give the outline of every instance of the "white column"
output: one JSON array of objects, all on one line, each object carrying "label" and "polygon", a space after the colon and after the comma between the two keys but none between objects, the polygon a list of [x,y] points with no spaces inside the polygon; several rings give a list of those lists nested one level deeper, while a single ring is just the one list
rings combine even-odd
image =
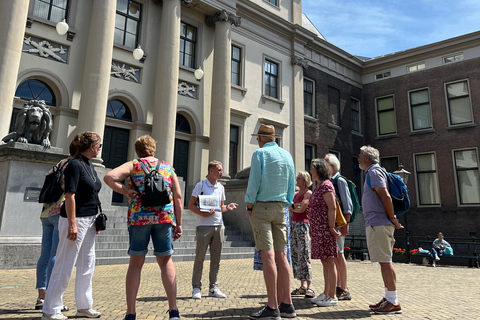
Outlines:
[{"label": "white column", "polygon": [[222,162],[224,170],[224,177],[228,178],[229,159],[230,127],[231,82],[231,26],[234,22],[236,26],[240,26],[240,18],[223,10],[211,16],[207,17],[207,24],[215,24],[215,35],[212,92],[210,126],[209,155],[210,161],[216,160]]},{"label": "white column", "polygon": [[293,70],[293,112],[292,122],[293,134],[293,148],[291,152],[294,160],[295,166],[297,172],[303,170],[305,159],[305,151],[304,110],[303,87],[303,68],[308,68],[308,63],[305,59],[295,56],[292,58]]},{"label": "white column", "polygon": [[14,99],[21,56],[29,3],[29,0],[17,0],[13,1],[0,1],[0,87],[0,139],[8,134],[13,107]]},{"label": "white column", "polygon": [[153,114],[152,137],[157,141],[156,152],[157,157],[164,160],[173,166],[175,135],[175,128],[177,108],[178,83],[179,67],[180,33],[180,24],[181,4],[181,0],[163,0],[163,5],[161,17],[159,42],[159,48],[156,84],[153,109]]},{"label": "white column", "polygon": [[92,9],[89,36],[86,50],[86,54],[82,86],[82,92],[77,123],[76,133],[88,131],[92,131],[103,137],[108,99],[111,66],[113,50],[116,10],[116,0],[94,0]]}]

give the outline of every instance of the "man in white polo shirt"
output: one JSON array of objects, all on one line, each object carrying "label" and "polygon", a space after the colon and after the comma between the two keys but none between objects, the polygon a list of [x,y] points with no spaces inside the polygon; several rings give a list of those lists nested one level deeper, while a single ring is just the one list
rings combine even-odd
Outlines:
[{"label": "man in white polo shirt", "polygon": [[[196,184],[189,202],[188,208],[197,215],[196,234],[197,245],[192,278],[192,285],[193,289],[192,296],[193,299],[201,299],[201,282],[204,260],[209,245],[210,247],[209,297],[225,298],[227,296],[218,289],[218,274],[220,265],[220,261],[224,240],[224,229],[222,213],[231,210],[235,210],[239,204],[233,203],[224,206],[225,196],[224,186],[217,181],[222,178],[223,172],[222,163],[218,161],[211,161],[208,166],[208,174],[206,179]],[[217,200],[219,205],[217,209],[201,210],[198,205],[200,195],[210,196],[211,195],[218,196]]]}]

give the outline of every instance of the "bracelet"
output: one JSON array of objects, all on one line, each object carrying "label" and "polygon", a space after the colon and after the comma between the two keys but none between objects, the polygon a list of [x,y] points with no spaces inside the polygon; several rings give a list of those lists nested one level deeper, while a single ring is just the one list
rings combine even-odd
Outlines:
[{"label": "bracelet", "polygon": [[398,218],[394,217],[393,218],[389,218],[389,220],[398,220]]}]

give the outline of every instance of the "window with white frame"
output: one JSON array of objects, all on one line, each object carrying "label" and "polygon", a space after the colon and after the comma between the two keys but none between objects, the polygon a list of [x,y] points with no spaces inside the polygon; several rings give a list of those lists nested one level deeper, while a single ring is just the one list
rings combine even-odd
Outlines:
[{"label": "window with white frame", "polygon": [[357,133],[361,133],[361,118],[360,107],[360,103],[359,99],[351,98],[351,119],[352,131],[356,132]]},{"label": "window with white frame", "polygon": [[35,0],[33,15],[40,18],[51,21],[52,22],[57,23],[66,18],[67,18],[68,4],[69,0]]},{"label": "window with white frame", "polygon": [[409,100],[411,109],[412,129],[413,131],[427,129],[432,128],[431,108],[429,100],[429,89],[423,89],[409,92]]},{"label": "window with white frame", "polygon": [[341,127],[340,118],[340,91],[337,89],[329,86],[328,89],[328,123],[337,126]]},{"label": "window with white frame", "polygon": [[278,64],[274,62],[267,59],[265,59],[264,73],[265,83],[265,95],[274,98],[278,99],[278,87],[279,71]]},{"label": "window with white frame", "polygon": [[453,150],[454,158],[454,164],[456,172],[457,183],[457,187],[459,198],[459,203],[462,205],[470,205],[474,204],[476,205],[480,204],[480,179],[479,175],[478,152],[476,148],[475,149]]},{"label": "window with white frame", "polygon": [[231,83],[238,86],[242,86],[242,50],[239,46],[232,45],[231,52]]},{"label": "window with white frame", "polygon": [[455,125],[471,123],[473,122],[473,118],[471,104],[470,100],[469,91],[468,80],[451,83],[446,84],[446,90],[447,96],[449,117],[449,121],[450,125]]},{"label": "window with white frame", "polygon": [[416,64],[407,66],[407,72],[409,72],[409,73],[418,71],[426,69],[425,68],[425,64],[424,62]]},{"label": "window with white frame", "polygon": [[181,22],[180,37],[180,65],[193,69],[195,68],[195,61],[197,34],[197,28],[194,27],[183,22]]},{"label": "window with white frame", "polygon": [[454,54],[447,56],[443,57],[443,63],[445,64],[459,61],[463,60],[463,53],[457,53],[459,54]]},{"label": "window with white frame", "polygon": [[308,79],[304,79],[304,114],[308,116],[314,117],[314,82]]},{"label": "window with white frame", "polygon": [[389,97],[378,98],[376,101],[377,107],[378,129],[378,134],[381,135],[393,134],[396,133],[396,125],[394,105],[394,96],[387,96]]},{"label": "window with white frame", "polygon": [[138,41],[140,27],[141,17],[141,4],[131,0],[118,0],[117,3],[115,23],[114,39],[114,43],[120,45],[130,48],[135,49],[138,45],[139,39]]},{"label": "window with white frame", "polygon": [[272,4],[276,6],[278,6],[278,0],[263,0],[265,1]]},{"label": "window with white frame", "polygon": [[435,153],[431,152],[433,153],[419,154],[415,155],[415,166],[417,186],[419,201],[419,205],[440,205],[440,195],[437,170]]},{"label": "window with white frame", "polygon": [[391,72],[389,71],[385,71],[387,72],[383,72],[375,75],[375,79],[378,80],[390,77],[391,76]]}]

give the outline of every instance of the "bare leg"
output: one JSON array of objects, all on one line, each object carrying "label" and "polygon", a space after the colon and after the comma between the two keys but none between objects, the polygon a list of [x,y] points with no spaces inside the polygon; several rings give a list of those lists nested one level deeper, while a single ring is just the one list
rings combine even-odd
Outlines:
[{"label": "bare leg", "polygon": [[274,258],[274,249],[268,250],[262,250],[260,251],[263,267],[263,273],[266,286],[268,301],[267,303],[269,307],[274,309],[278,308],[277,295],[277,271]]},{"label": "bare leg", "polygon": [[396,275],[393,263],[380,263],[382,277],[384,282],[384,286],[386,287],[388,291],[396,291]]},{"label": "bare leg", "polygon": [[339,252],[337,256],[334,260],[337,271],[337,286],[341,288],[342,290],[346,290],[347,288],[347,263],[345,259],[344,254]]},{"label": "bare leg", "polygon": [[292,304],[290,289],[290,266],[289,266],[285,251],[275,251],[275,259],[277,263],[278,267],[277,288],[278,286],[278,305],[282,302],[288,304]]},{"label": "bare leg", "polygon": [[176,302],[177,289],[176,278],[176,274],[172,259],[170,254],[170,256],[161,257],[157,257],[157,262],[161,270],[162,283],[166,292],[167,297],[169,305],[169,310],[178,310]]},{"label": "bare leg", "polygon": [[145,256],[130,256],[130,261],[129,266],[126,277],[126,288],[127,314],[136,314],[135,304],[141,277],[141,271],[145,260]]},{"label": "bare leg", "polygon": [[335,264],[333,258],[329,259],[323,259],[321,260],[323,267],[324,271],[325,291],[324,293],[329,295],[330,297],[335,298],[336,296],[336,277],[337,279]]}]

